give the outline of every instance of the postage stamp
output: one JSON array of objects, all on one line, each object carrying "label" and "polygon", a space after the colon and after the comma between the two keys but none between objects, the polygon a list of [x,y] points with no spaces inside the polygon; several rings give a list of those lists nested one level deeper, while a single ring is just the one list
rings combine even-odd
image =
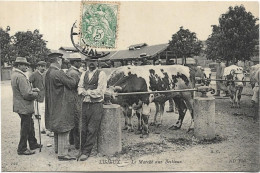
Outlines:
[{"label": "postage stamp", "polygon": [[109,2],[95,2],[83,1],[81,5],[81,25],[80,44],[88,45],[88,46],[96,48],[116,48],[117,31],[118,21],[119,3]]}]

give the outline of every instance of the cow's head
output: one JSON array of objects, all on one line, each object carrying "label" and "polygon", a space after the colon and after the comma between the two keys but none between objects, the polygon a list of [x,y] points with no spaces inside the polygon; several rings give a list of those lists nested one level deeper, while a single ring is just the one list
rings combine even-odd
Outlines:
[{"label": "cow's head", "polygon": [[[118,88],[117,92],[119,93],[123,93],[142,92],[147,91],[147,86],[146,82],[143,78],[139,77],[138,78],[136,74],[131,74],[130,72],[126,75],[122,72],[119,73],[115,75],[111,75],[108,81],[108,87],[111,87],[120,88],[120,91]],[[111,102],[116,103],[121,105],[126,103],[129,105],[136,103],[137,105],[139,100],[143,101],[148,100],[149,96],[149,94],[145,94],[143,95],[126,95],[118,96],[117,99],[115,99]]]},{"label": "cow's head", "polygon": [[245,86],[245,84],[247,83],[243,82],[245,78],[244,79],[243,69],[239,68],[235,69],[232,69],[230,72],[229,78],[232,80],[237,81],[239,82],[234,82],[235,86],[238,87]]},{"label": "cow's head", "polygon": [[205,83],[206,86],[210,86],[209,85],[211,81],[210,82],[211,76],[211,69],[209,68],[202,68],[203,74],[204,74],[204,78],[206,79],[204,83]]}]

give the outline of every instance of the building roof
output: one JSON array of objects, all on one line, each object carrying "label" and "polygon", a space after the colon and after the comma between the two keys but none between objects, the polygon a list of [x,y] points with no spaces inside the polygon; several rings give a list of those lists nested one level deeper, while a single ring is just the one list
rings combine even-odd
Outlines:
[{"label": "building roof", "polygon": [[78,52],[76,48],[74,47],[60,47],[59,50],[70,51],[74,52]]},{"label": "building roof", "polygon": [[[136,59],[144,57],[152,58],[163,51],[167,49],[168,45],[168,43],[166,44],[161,44],[149,46],[145,46],[140,48],[141,49],[128,50],[130,49],[125,50],[113,51],[111,51],[109,55],[99,59],[102,60],[121,60],[132,59]],[[135,45],[130,45],[133,46],[137,46]],[[140,45],[142,44],[137,44]]]},{"label": "building roof", "polygon": [[131,45],[127,48],[142,48],[140,47],[149,46],[145,43],[141,43],[139,44]]},{"label": "building roof", "polygon": [[68,60],[72,58],[79,57],[83,60],[87,59],[85,58],[87,57],[82,54],[78,52],[77,51],[74,47],[74,49],[73,51],[73,47],[62,47],[60,48],[58,49],[60,50],[51,50],[52,53],[61,53],[63,54],[63,58],[66,60]]}]

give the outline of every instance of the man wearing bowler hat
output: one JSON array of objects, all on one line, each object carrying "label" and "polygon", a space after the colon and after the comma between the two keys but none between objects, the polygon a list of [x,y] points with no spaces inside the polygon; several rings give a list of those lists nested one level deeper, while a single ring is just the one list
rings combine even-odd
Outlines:
[{"label": "man wearing bowler hat", "polygon": [[74,117],[72,113],[73,108],[72,103],[68,98],[68,93],[76,88],[77,84],[76,80],[66,75],[62,69],[61,71],[61,66],[63,58],[63,54],[57,53],[52,53],[48,55],[51,62],[51,64],[46,74],[45,81],[45,96],[46,100],[45,109],[45,121],[46,129],[54,132],[55,153],[57,153],[59,161],[70,160],[75,160],[76,158],[69,155],[68,137],[70,130],[74,128]]},{"label": "man wearing bowler hat", "polygon": [[103,113],[103,104],[102,104],[107,85],[107,80],[106,75],[101,69],[97,69],[97,61],[91,61],[87,60],[87,64],[89,69],[86,72],[82,73],[78,87],[78,94],[83,98],[82,109],[82,117],[81,144],[81,148],[79,160],[83,161],[87,160],[91,153],[93,147],[96,141],[98,131],[100,126],[101,120]]},{"label": "man wearing bowler hat", "polygon": [[80,79],[81,73],[79,70],[79,69],[81,66],[81,57],[79,53],[72,53],[74,54],[70,54],[70,58],[67,59],[70,61],[71,66],[68,70],[66,74],[71,77],[75,79],[76,81],[77,86],[72,90],[68,93],[69,101],[73,104],[72,113],[74,117],[74,120],[75,126],[70,132],[69,136],[69,140],[70,144],[75,146],[76,149],[79,149],[80,142],[79,134],[80,136],[79,130],[79,126],[80,108],[80,101],[79,99],[77,90],[79,81]]},{"label": "man wearing bowler hat", "polygon": [[[27,58],[21,57],[17,57],[15,63],[14,61],[14,66],[16,67],[13,71],[11,77],[11,82],[13,93],[13,111],[19,114],[21,121],[20,140],[17,151],[18,155],[30,155],[35,154],[35,151],[31,151],[40,147],[40,143],[39,145],[35,137],[34,122],[32,118],[32,116],[34,112],[34,101],[37,97],[38,95],[39,89],[35,88],[32,88],[28,79],[25,73],[27,71],[29,64],[26,59]],[[30,151],[27,147],[27,141],[28,141],[30,149]]]},{"label": "man wearing bowler hat", "polygon": [[46,62],[42,61],[39,61],[37,64],[36,71],[32,73],[32,74],[29,78],[29,80],[34,88],[38,88],[40,91],[38,96],[35,102],[35,111],[36,113],[37,105],[38,104],[39,113],[41,116],[41,129],[40,129],[42,134],[46,134],[45,123],[45,103],[44,99],[45,95],[45,73],[44,73],[46,69]]}]

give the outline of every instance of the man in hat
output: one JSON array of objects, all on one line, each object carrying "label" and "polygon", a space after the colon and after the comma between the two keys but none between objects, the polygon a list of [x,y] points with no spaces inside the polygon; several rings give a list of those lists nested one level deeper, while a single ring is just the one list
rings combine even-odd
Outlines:
[{"label": "man in hat", "polygon": [[82,110],[82,127],[81,142],[82,140],[81,147],[81,155],[79,158],[80,161],[84,161],[87,160],[91,153],[93,147],[96,141],[97,134],[100,126],[101,120],[103,113],[103,104],[102,104],[107,85],[107,78],[105,73],[101,69],[97,69],[97,62],[87,61],[87,63],[89,70],[85,72],[81,75],[80,81],[78,87],[78,94],[83,97]]},{"label": "man in hat", "polygon": [[[225,65],[226,64],[222,63],[220,59],[217,59],[217,63],[218,63],[216,67],[216,79],[222,79],[224,73]],[[220,96],[220,90],[224,90],[226,94],[225,98],[226,97],[228,96],[228,92],[225,88],[223,84],[224,83],[220,81],[216,81],[216,87],[217,93],[213,96]]]},{"label": "man in hat", "polygon": [[[32,118],[32,114],[34,113],[34,108],[33,101],[37,98],[39,90],[40,89],[34,88],[32,88],[28,79],[25,73],[27,71],[29,64],[26,59],[27,58],[21,57],[17,57],[14,66],[16,67],[12,73],[11,78],[11,82],[13,93],[13,111],[19,114],[21,121],[20,140],[17,151],[19,156],[20,155],[30,155],[35,154],[35,151],[30,151],[36,149],[40,147],[40,143],[39,145],[35,137],[34,122]],[[27,141],[28,141],[30,149],[31,150],[27,149]]]},{"label": "man in hat", "polygon": [[74,56],[69,59],[71,66],[68,70],[66,74],[76,80],[76,87],[72,90],[68,92],[68,96],[69,96],[68,100],[72,103],[74,108],[73,107],[72,114],[73,112],[75,126],[70,132],[69,137],[69,141],[71,145],[75,145],[75,149],[79,149],[79,127],[79,123],[80,105],[80,101],[78,95],[78,90],[77,92],[78,85],[80,78],[81,73],[79,70],[79,69],[81,66],[81,57],[77,54],[73,54],[71,55]]},{"label": "man in hat", "polygon": [[[45,94],[45,86],[44,82],[45,75],[44,73],[46,69],[46,62],[42,61],[39,61],[37,64],[36,71],[32,73],[32,74],[29,79],[29,80],[34,88],[38,88],[40,91],[38,96],[35,102],[35,113],[37,108],[39,111],[40,116],[41,114],[41,129],[40,129],[42,134],[46,134],[45,123],[45,104],[44,100]],[[38,105],[38,108],[37,107]]]},{"label": "man in hat", "polygon": [[69,141],[68,142],[68,137],[70,130],[74,128],[74,117],[72,112],[73,106],[72,102],[68,100],[68,93],[76,88],[76,80],[66,75],[61,69],[62,59],[63,54],[57,53],[52,53],[48,55],[51,62],[51,64],[46,74],[45,81],[45,95],[46,101],[45,108],[45,124],[47,129],[54,132],[55,153],[58,153],[58,160],[72,160],[76,158],[69,155],[68,151],[69,147],[68,145]]}]

